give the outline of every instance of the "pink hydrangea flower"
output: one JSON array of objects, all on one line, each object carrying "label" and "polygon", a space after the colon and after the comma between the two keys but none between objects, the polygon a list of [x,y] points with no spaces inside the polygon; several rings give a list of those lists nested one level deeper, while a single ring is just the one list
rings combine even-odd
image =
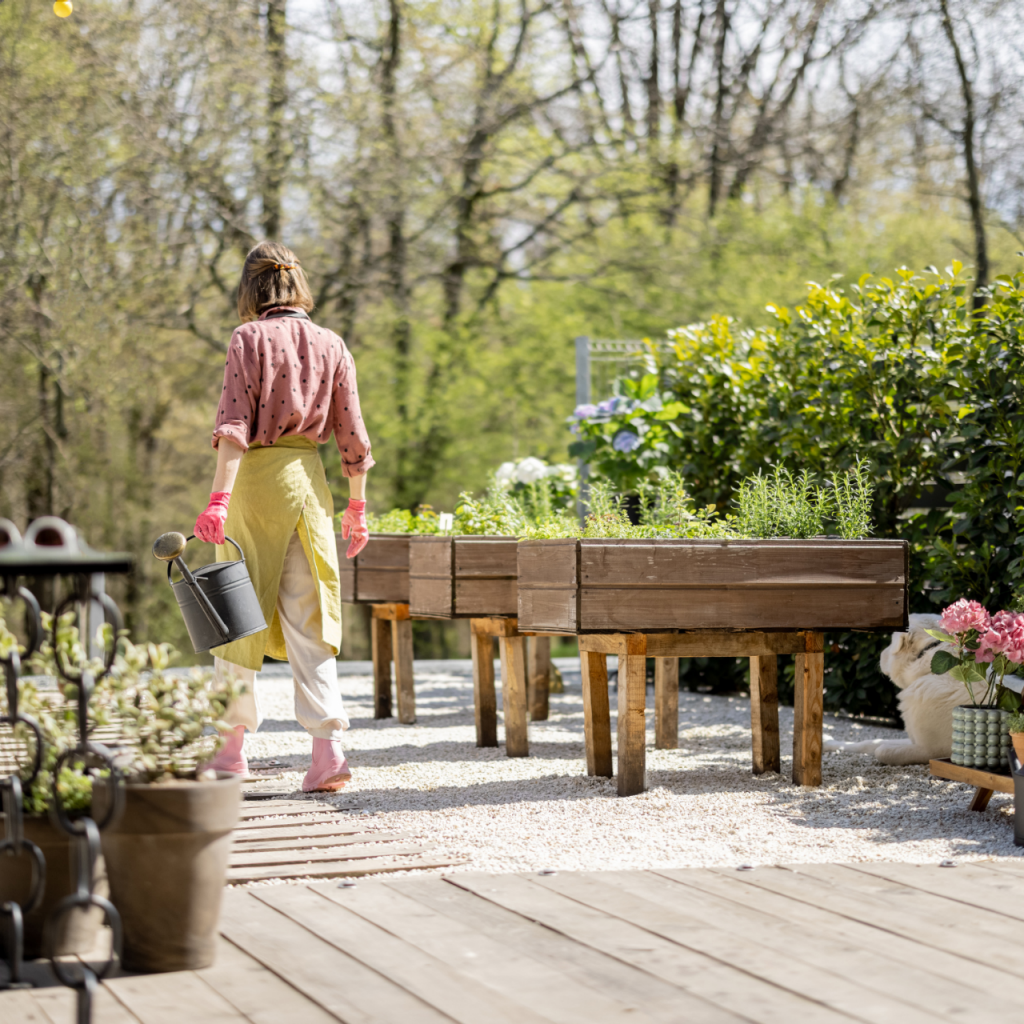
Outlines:
[{"label": "pink hydrangea flower", "polygon": [[961,599],[943,610],[941,617],[941,624],[944,631],[953,635],[965,633],[973,629],[983,634],[990,626],[990,615],[979,602],[971,600]]},{"label": "pink hydrangea flower", "polygon": [[1016,664],[1024,663],[1024,615],[1007,611],[999,611],[991,620],[989,627],[980,638],[980,645],[975,657],[978,662],[991,663],[997,655],[1002,654],[1010,661]]}]

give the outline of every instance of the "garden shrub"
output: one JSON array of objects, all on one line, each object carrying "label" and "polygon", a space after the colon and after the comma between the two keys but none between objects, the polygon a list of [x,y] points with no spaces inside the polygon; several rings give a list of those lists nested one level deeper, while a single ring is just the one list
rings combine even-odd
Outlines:
[{"label": "garden shrub", "polygon": [[[1024,274],[997,278],[981,310],[972,310],[972,286],[956,261],[946,272],[900,270],[894,278],[863,278],[850,286],[810,284],[805,303],[793,310],[769,305],[770,324],[747,330],[725,316],[672,331],[673,353],[667,360],[649,345],[646,362],[657,369],[620,380],[615,400],[577,409],[572,422],[578,438],[570,450],[619,487],[634,490],[672,469],[683,474],[697,503],[713,503],[726,512],[736,485],[751,474],[786,467],[824,477],[866,460],[875,488],[871,511],[876,536],[907,539],[911,547],[911,611],[932,611],[960,596],[1007,606],[1024,575],[1021,527],[1024,523]],[[869,634],[830,635],[833,651],[826,674],[826,707],[887,716],[895,708],[895,689],[878,671],[878,654],[889,639]],[[735,689],[735,673],[726,673],[720,684]]]}]

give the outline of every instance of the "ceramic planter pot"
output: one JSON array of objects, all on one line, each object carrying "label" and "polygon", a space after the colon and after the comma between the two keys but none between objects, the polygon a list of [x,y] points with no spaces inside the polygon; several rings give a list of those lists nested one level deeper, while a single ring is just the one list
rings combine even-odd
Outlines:
[{"label": "ceramic planter pot", "polygon": [[1010,713],[993,705],[967,705],[953,709],[952,755],[951,759],[953,764],[992,770],[1007,770],[1009,763],[1008,756],[1010,737],[1006,727]]},{"label": "ceramic planter pot", "polygon": [[[34,959],[44,955],[43,942],[44,925],[58,902],[74,891],[71,837],[53,824],[47,816],[25,816],[23,820],[24,836],[42,850],[46,864],[45,887],[41,905],[24,917],[24,959]],[[54,939],[54,955],[65,955],[91,952],[95,946],[98,929],[104,920],[100,908],[82,909],[77,908],[63,915],[58,924]],[[32,866],[29,855],[10,856],[0,855],[0,903],[14,901],[24,905],[30,894]],[[103,857],[97,860],[94,875],[94,892],[102,897],[108,894]],[[6,929],[0,929],[0,946],[8,956]]]},{"label": "ceramic planter pot", "polygon": [[1011,733],[1010,738],[1018,759],[1024,765],[1024,733]]},{"label": "ceramic planter pot", "polygon": [[[126,970],[147,972],[193,970],[213,964],[219,913],[233,831],[238,819],[241,790],[240,776],[220,772],[216,781],[202,782],[183,780],[152,784],[128,784],[123,816],[100,834],[110,880],[111,899],[121,916],[124,932],[123,966]],[[98,815],[103,813],[107,792],[94,796]]]}]

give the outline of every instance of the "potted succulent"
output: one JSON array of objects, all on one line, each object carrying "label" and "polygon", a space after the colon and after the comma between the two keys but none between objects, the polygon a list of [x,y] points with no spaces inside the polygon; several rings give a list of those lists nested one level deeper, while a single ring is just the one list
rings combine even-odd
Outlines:
[{"label": "potted succulent", "polygon": [[977,601],[961,599],[943,610],[939,629],[927,632],[947,646],[936,651],[931,660],[932,672],[939,675],[947,673],[964,684],[971,703],[953,709],[952,763],[964,766],[999,770],[1007,768],[1010,743],[1009,723],[1012,714],[1020,709],[1020,696],[1003,685],[1006,676],[1018,670],[1024,661],[1024,614],[1006,610],[991,614]]},{"label": "potted succulent", "polygon": [[[124,934],[123,967],[137,971],[170,971],[200,969],[213,963],[221,897],[225,883],[232,832],[239,818],[240,776],[203,770],[230,729],[222,720],[228,704],[238,693],[238,686],[213,683],[212,674],[198,669],[170,671],[171,650],[168,645],[137,646],[122,638],[111,679],[112,709],[126,743],[119,764],[126,777],[125,812],[100,834],[110,882],[111,899],[121,916]],[[96,785],[93,798],[94,813],[102,815],[111,795],[106,785]]]}]

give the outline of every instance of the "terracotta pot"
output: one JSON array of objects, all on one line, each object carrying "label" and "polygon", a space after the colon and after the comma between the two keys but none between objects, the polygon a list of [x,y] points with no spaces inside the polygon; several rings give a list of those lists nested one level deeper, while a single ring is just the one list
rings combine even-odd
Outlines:
[{"label": "terracotta pot", "polygon": [[1011,733],[1010,736],[1012,743],[1018,759],[1024,765],[1024,733]]},{"label": "terracotta pot", "polygon": [[[24,816],[24,836],[41,848],[46,862],[45,887],[42,902],[32,913],[25,915],[23,955],[27,960],[43,956],[43,932],[45,924],[56,904],[74,891],[71,837],[53,825],[48,816]],[[103,913],[98,907],[89,910],[75,909],[61,916],[55,935],[55,950],[47,952],[63,955],[91,952],[96,943],[97,931],[103,920]],[[28,898],[31,883],[32,861],[26,853],[15,856],[0,855],[0,902],[13,901],[23,905]],[[103,857],[97,861],[94,873],[94,892],[102,897],[108,894]],[[6,953],[7,928],[0,928],[0,946]],[[4,829],[0,823],[0,835]]]},{"label": "terracotta pot", "polygon": [[[220,772],[216,781],[202,782],[180,780],[164,783],[127,785],[124,815],[100,835],[110,878],[111,898],[121,917],[124,931],[123,965],[126,970],[147,972],[193,970],[213,964],[221,898],[225,882],[233,829],[238,821],[241,790],[240,776]],[[98,815],[106,805],[106,789],[93,796]]]}]

